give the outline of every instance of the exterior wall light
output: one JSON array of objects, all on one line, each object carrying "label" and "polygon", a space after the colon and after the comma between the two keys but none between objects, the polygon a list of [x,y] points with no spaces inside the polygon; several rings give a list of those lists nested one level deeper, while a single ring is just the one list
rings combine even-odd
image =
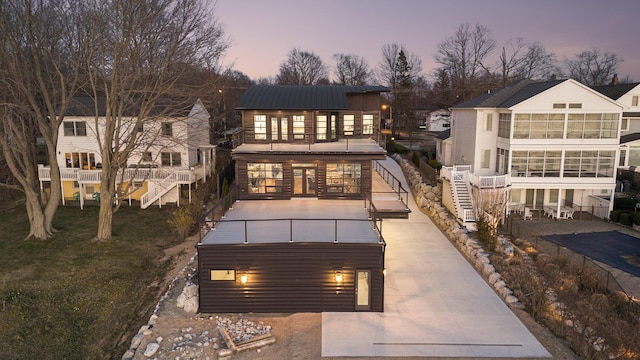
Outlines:
[{"label": "exterior wall light", "polygon": [[385,267],[382,271],[383,276],[387,277],[386,276],[387,274],[387,270]]},{"label": "exterior wall light", "polygon": [[343,275],[341,271],[336,271],[335,274],[335,279],[338,284],[340,284],[342,283],[344,279],[343,280]]},{"label": "exterior wall light", "polygon": [[248,274],[246,273],[242,273],[240,279],[240,280],[242,284],[246,284],[248,280]]}]

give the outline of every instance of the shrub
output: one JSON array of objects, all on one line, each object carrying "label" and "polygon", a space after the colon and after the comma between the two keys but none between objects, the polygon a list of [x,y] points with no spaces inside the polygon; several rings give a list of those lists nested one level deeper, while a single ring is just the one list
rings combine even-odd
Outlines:
[{"label": "shrub", "polygon": [[495,231],[487,220],[484,215],[478,217],[476,224],[478,240],[489,250],[494,251],[497,245],[497,239]]},{"label": "shrub", "polygon": [[624,212],[620,214],[620,223],[623,225],[629,226],[633,225],[634,219],[633,213],[628,212]]},{"label": "shrub", "polygon": [[640,225],[640,212],[633,212],[633,221],[634,225]]},{"label": "shrub", "polygon": [[183,240],[193,231],[197,222],[197,218],[198,216],[191,205],[189,206],[179,207],[172,212],[170,217],[167,221],[174,229],[174,230],[180,239]]},{"label": "shrub", "polygon": [[442,168],[442,164],[437,161],[438,160],[432,159],[428,161],[428,165],[437,170],[440,170]]},{"label": "shrub", "polygon": [[392,154],[396,153],[401,154],[406,154],[409,150],[404,146],[394,141],[389,140],[386,145],[387,150],[388,154]]},{"label": "shrub", "polygon": [[610,220],[613,222],[618,222],[620,221],[620,217],[621,211],[619,210],[612,210],[610,216]]},{"label": "shrub", "polygon": [[614,201],[614,209],[619,210],[623,210],[634,211],[636,202],[635,198],[629,197],[627,198],[616,198]]},{"label": "shrub", "polygon": [[408,153],[409,150],[404,146],[400,144],[396,143],[395,144],[395,148],[397,153],[400,154],[404,154]]}]

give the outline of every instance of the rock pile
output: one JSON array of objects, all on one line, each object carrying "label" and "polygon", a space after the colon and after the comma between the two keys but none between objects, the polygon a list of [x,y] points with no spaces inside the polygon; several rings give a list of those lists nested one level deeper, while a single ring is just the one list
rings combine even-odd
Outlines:
[{"label": "rock pile", "polygon": [[250,320],[244,319],[233,320],[228,318],[216,316],[217,328],[223,327],[227,330],[233,341],[237,343],[249,340],[254,337],[269,334],[271,330],[271,326],[266,326],[261,322],[257,323]]},{"label": "rock pile", "polygon": [[[442,188],[440,184],[433,186],[424,183],[420,173],[413,164],[396,153],[393,157],[400,166],[408,182],[417,205],[443,232],[447,237],[487,280],[508,305],[514,308],[523,308],[523,306],[501,279],[501,276],[490,262],[489,256],[477,240],[469,236],[468,230],[462,227],[446,208],[441,204],[442,194]],[[506,255],[513,254],[514,248],[505,238],[499,238],[500,247]]]},{"label": "rock pile", "polygon": [[182,308],[188,313],[197,313],[199,304],[198,291],[198,285],[191,282],[188,282],[185,286],[181,294],[177,298],[176,303],[177,307]]},{"label": "rock pile", "polygon": [[194,331],[193,327],[181,328],[180,334],[172,339],[172,344],[170,350],[167,351],[171,353],[171,358],[180,359],[206,359],[211,352],[220,348],[220,341],[217,335],[217,331],[213,330]]}]

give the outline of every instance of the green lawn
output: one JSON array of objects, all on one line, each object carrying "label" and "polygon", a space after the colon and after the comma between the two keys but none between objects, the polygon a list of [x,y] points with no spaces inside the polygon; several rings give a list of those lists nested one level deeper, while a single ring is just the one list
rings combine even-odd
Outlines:
[{"label": "green lawn", "polygon": [[28,224],[24,207],[0,211],[0,358],[5,359],[120,359],[138,328],[146,323],[155,306],[160,284],[171,265],[171,259],[164,259],[163,250],[178,243],[167,222],[168,209],[149,208],[145,210],[123,206],[114,216],[114,238],[107,242],[92,242],[97,227],[98,207],[88,207],[84,210],[71,206],[59,208],[54,224],[59,231],[51,240],[23,240],[28,232]]}]

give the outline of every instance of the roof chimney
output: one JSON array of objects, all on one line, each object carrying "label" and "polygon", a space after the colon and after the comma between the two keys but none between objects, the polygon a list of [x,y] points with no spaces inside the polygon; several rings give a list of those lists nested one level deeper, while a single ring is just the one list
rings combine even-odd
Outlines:
[{"label": "roof chimney", "polygon": [[614,86],[618,85],[619,81],[618,75],[616,74],[614,74],[614,75],[611,82],[611,86]]}]

